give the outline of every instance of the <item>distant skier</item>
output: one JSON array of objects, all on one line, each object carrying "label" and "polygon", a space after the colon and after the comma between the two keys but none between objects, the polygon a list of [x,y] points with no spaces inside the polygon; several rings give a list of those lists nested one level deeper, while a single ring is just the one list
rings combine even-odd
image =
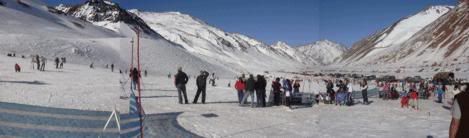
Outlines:
[{"label": "distant skier", "polygon": [[212,73],[211,77],[210,78],[210,83],[212,86],[216,86],[215,82],[216,76],[215,78],[215,73]]},{"label": "distant skier", "polygon": [[17,62],[15,65],[15,72],[21,72],[21,68]]},{"label": "distant skier", "polygon": [[66,61],[66,58],[64,57],[62,57],[62,61],[65,65]]},{"label": "distant skier", "polygon": [[131,69],[129,76],[130,77],[132,81],[131,85],[131,89],[136,90],[137,88],[138,83],[139,85],[139,79],[141,76],[138,70],[136,69],[138,68],[135,68]]},{"label": "distant skier", "polygon": [[45,57],[41,56],[41,65],[40,69],[41,71],[45,71],[45,67],[47,59]]},{"label": "distant skier", "polygon": [[40,62],[39,55],[36,55],[36,56],[35,60],[36,58],[37,70],[40,70]]},{"label": "distant skier", "polygon": [[148,73],[146,69],[144,72],[144,76],[147,77]]},{"label": "distant skier", "polygon": [[60,61],[58,57],[56,57],[55,60],[56,69],[59,69],[59,63]]},{"label": "distant skier", "polygon": [[111,64],[111,72],[113,72],[114,68],[114,64]]},{"label": "distant skier", "polygon": [[94,69],[94,65],[93,64],[95,63],[91,63],[89,67],[92,69]]},{"label": "distant skier", "polygon": [[61,58],[60,67],[58,68],[63,69],[63,66],[65,62],[65,58]]},{"label": "distant skier", "polygon": [[206,86],[207,78],[209,74],[208,73],[204,71],[200,71],[200,75],[196,78],[197,91],[195,97],[193,101],[193,104],[197,104],[198,99],[200,94],[202,93],[202,104],[205,104],[206,94]]},{"label": "distant skier", "polygon": [[188,101],[186,91],[186,85],[189,79],[187,75],[187,74],[182,71],[182,67],[180,67],[178,68],[178,72],[175,76],[175,84],[177,88],[178,92],[179,103],[182,104],[183,104],[182,101],[184,97],[184,99],[185,104],[188,104]]},{"label": "distant skier", "polygon": [[171,73],[169,73],[168,76],[169,80],[171,77]]}]

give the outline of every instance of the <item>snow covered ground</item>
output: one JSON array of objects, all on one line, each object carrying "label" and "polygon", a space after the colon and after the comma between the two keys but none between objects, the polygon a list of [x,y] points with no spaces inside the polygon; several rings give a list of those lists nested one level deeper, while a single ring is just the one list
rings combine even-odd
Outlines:
[{"label": "snow covered ground", "polygon": [[[191,132],[204,137],[336,137],[383,137],[387,138],[402,137],[447,137],[450,118],[450,112],[443,108],[441,104],[437,104],[430,100],[421,101],[421,111],[400,108],[399,101],[383,101],[372,97],[373,104],[369,105],[357,105],[350,107],[342,107],[330,105],[315,105],[311,108],[298,108],[290,111],[284,107],[252,108],[238,106],[236,93],[233,88],[226,87],[229,81],[233,87],[234,79],[224,78],[217,82],[218,86],[214,87],[209,86],[207,90],[207,104],[197,104],[181,105],[177,103],[177,94],[171,80],[164,76],[155,76],[143,77],[143,83],[142,99],[144,108],[147,114],[183,112],[177,119],[178,123],[185,129]],[[87,66],[82,65],[66,64],[64,70],[56,70],[49,62],[44,73],[31,69],[29,59],[8,57],[1,55],[0,60],[0,101],[63,108],[110,111],[115,107],[123,113],[128,112],[129,101],[118,98],[126,93],[122,90],[128,90],[128,84],[122,89],[120,82],[125,82],[127,77],[116,72],[112,73],[109,69],[99,68],[91,69]],[[301,84],[307,88],[300,90],[311,92],[324,91],[324,85],[313,79],[311,86],[307,83]],[[193,76],[189,82],[188,93],[189,100],[192,101],[195,94],[195,80]],[[18,62],[22,67],[22,73],[15,73],[12,66]],[[204,117],[203,114],[213,114],[215,117]]]}]

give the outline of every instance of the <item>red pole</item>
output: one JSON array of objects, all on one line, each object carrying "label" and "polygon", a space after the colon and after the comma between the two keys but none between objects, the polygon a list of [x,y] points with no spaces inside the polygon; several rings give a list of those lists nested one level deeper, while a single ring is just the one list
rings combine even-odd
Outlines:
[{"label": "red pole", "polygon": [[132,37],[131,44],[132,44],[131,47],[131,68],[132,70],[134,66],[133,65],[134,58],[133,60],[134,56],[134,41]]},{"label": "red pole", "polygon": [[141,138],[145,137],[144,136],[143,131],[144,130],[143,125],[143,121],[142,117],[143,113],[143,109],[141,99],[141,84],[142,82],[141,77],[141,73],[140,56],[140,47],[139,43],[140,31],[141,30],[137,29],[137,68],[139,77],[139,82],[137,87],[138,89],[138,94],[139,96],[138,101],[140,110],[140,128]]}]

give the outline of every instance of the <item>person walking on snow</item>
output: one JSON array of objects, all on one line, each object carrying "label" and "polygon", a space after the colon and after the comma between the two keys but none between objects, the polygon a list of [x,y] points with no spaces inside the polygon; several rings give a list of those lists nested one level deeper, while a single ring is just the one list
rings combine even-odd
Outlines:
[{"label": "person walking on snow", "polygon": [[36,58],[37,70],[40,70],[40,60],[39,55],[36,55]]},{"label": "person walking on snow", "polygon": [[41,71],[45,71],[45,67],[47,59],[45,57],[41,56],[41,65],[40,69]]},{"label": "person walking on snow", "polygon": [[139,78],[141,77],[139,71],[138,72],[137,68],[133,68],[130,73],[129,76],[130,76],[132,81],[131,85],[131,89],[134,90],[138,89],[137,88],[137,84],[139,84]]},{"label": "person walking on snow", "polygon": [[184,99],[184,103],[187,104],[188,104],[188,101],[186,91],[186,85],[189,80],[188,76],[182,71],[182,67],[180,67],[178,68],[178,72],[175,76],[175,85],[177,89],[178,93],[179,103],[182,104],[183,104],[183,97]]},{"label": "person walking on snow", "polygon": [[194,99],[193,104],[197,104],[198,98],[201,93],[202,93],[202,104],[205,104],[206,94],[206,85],[208,74],[208,73],[204,71],[200,71],[200,75],[196,78],[197,91]]},{"label": "person walking on snow", "polygon": [[15,67],[15,72],[21,72],[21,68],[17,62],[14,67]]},{"label": "person walking on snow", "polygon": [[368,88],[367,81],[364,79],[360,86],[362,92],[363,104],[367,105],[369,104],[368,99],[368,94],[367,90]]},{"label": "person walking on snow", "polygon": [[64,58],[61,58],[60,64],[59,67],[61,69],[63,69],[63,66],[65,62]]},{"label": "person walking on snow", "polygon": [[436,92],[437,96],[437,103],[442,103],[442,100],[444,92],[444,84],[443,86],[441,82],[439,82],[437,86]]},{"label": "person walking on snow", "polygon": [[346,80],[346,88],[348,93],[347,94],[347,101],[348,105],[352,105],[353,104],[353,100],[352,93],[353,92],[352,83],[351,84],[349,80]]},{"label": "person walking on snow", "polygon": [[331,101],[335,101],[335,96],[334,85],[332,81],[333,80],[328,80],[327,83],[326,90],[327,88],[327,93],[329,97],[331,100]]},{"label": "person walking on snow", "polygon": [[251,73],[247,81],[246,82],[246,91],[242,101],[242,104],[245,104],[246,101],[249,96],[251,97],[251,107],[254,107],[254,98],[255,82],[254,77]]},{"label": "person walking on snow", "polygon": [[114,64],[111,64],[111,72],[113,72],[114,68]]},{"label": "person walking on snow", "polygon": [[244,94],[245,87],[245,83],[242,77],[239,77],[235,84],[235,89],[236,89],[238,94],[238,98],[239,104],[241,104]]},{"label": "person walking on snow", "polygon": [[58,57],[56,57],[55,60],[56,69],[60,68],[59,67],[59,63],[60,61]]},{"label": "person walking on snow", "polygon": [[286,107],[287,105],[290,109],[291,108],[291,104],[292,90],[291,80],[287,79],[286,80],[286,84],[283,84],[285,91],[285,99]]}]

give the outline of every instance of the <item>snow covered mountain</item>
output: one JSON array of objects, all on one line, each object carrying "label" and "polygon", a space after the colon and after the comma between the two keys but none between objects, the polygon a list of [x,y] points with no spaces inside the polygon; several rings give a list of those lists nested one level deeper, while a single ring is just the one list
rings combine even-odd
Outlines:
[{"label": "snow covered mountain", "polygon": [[342,55],[348,50],[347,48],[339,44],[332,42],[328,40],[321,40],[323,41],[318,41],[311,44],[306,45],[297,47],[296,48],[299,52],[313,60],[319,61],[322,64],[326,65],[334,63],[341,60]]},{"label": "snow covered mountain", "polygon": [[136,10],[129,10],[130,12],[135,14],[141,18],[154,30],[168,40],[180,45],[188,51],[210,62],[223,64],[231,67],[241,72],[252,70],[262,71],[265,69],[297,69],[303,67],[303,62],[292,55],[286,54],[249,37],[235,33],[229,33],[209,25],[202,21],[189,15],[184,14],[177,12],[167,12],[163,13],[147,12],[143,12]]},{"label": "snow covered mountain", "polygon": [[444,15],[434,22],[430,24],[413,36],[407,41],[402,44],[404,46],[397,52],[400,54],[391,54],[388,58],[407,64],[415,64],[425,66],[449,66],[459,64],[465,64],[469,63],[469,0],[465,3],[462,3],[455,8]]},{"label": "snow covered mountain", "polygon": [[61,11],[66,14],[92,23],[98,26],[101,26],[110,29],[119,33],[126,36],[133,36],[134,32],[133,33],[131,29],[137,28],[143,31],[147,35],[154,37],[160,37],[158,33],[153,30],[141,19],[137,16],[133,14],[128,12],[117,4],[107,0],[86,0],[83,4],[79,4],[74,6],[70,6],[60,5],[55,8]]},{"label": "snow covered mountain", "polygon": [[407,46],[403,44],[413,37],[417,37],[423,34],[419,33],[426,27],[433,22],[450,11],[454,7],[448,6],[433,6],[416,14],[402,19],[382,31],[372,35],[354,44],[350,51],[345,54],[343,58],[343,63],[356,65],[357,64],[365,65],[370,64],[390,63],[397,62],[398,58],[394,55],[402,54],[406,53],[399,53],[399,51]]},{"label": "snow covered mountain", "polygon": [[347,50],[348,49],[336,43],[332,42],[328,40],[322,40],[313,43],[301,46],[294,47],[289,45],[284,42],[279,41],[272,45],[271,47],[277,50],[281,54],[287,55],[290,56],[296,60],[297,60],[308,65],[327,65],[332,64],[339,60],[342,56]]}]

